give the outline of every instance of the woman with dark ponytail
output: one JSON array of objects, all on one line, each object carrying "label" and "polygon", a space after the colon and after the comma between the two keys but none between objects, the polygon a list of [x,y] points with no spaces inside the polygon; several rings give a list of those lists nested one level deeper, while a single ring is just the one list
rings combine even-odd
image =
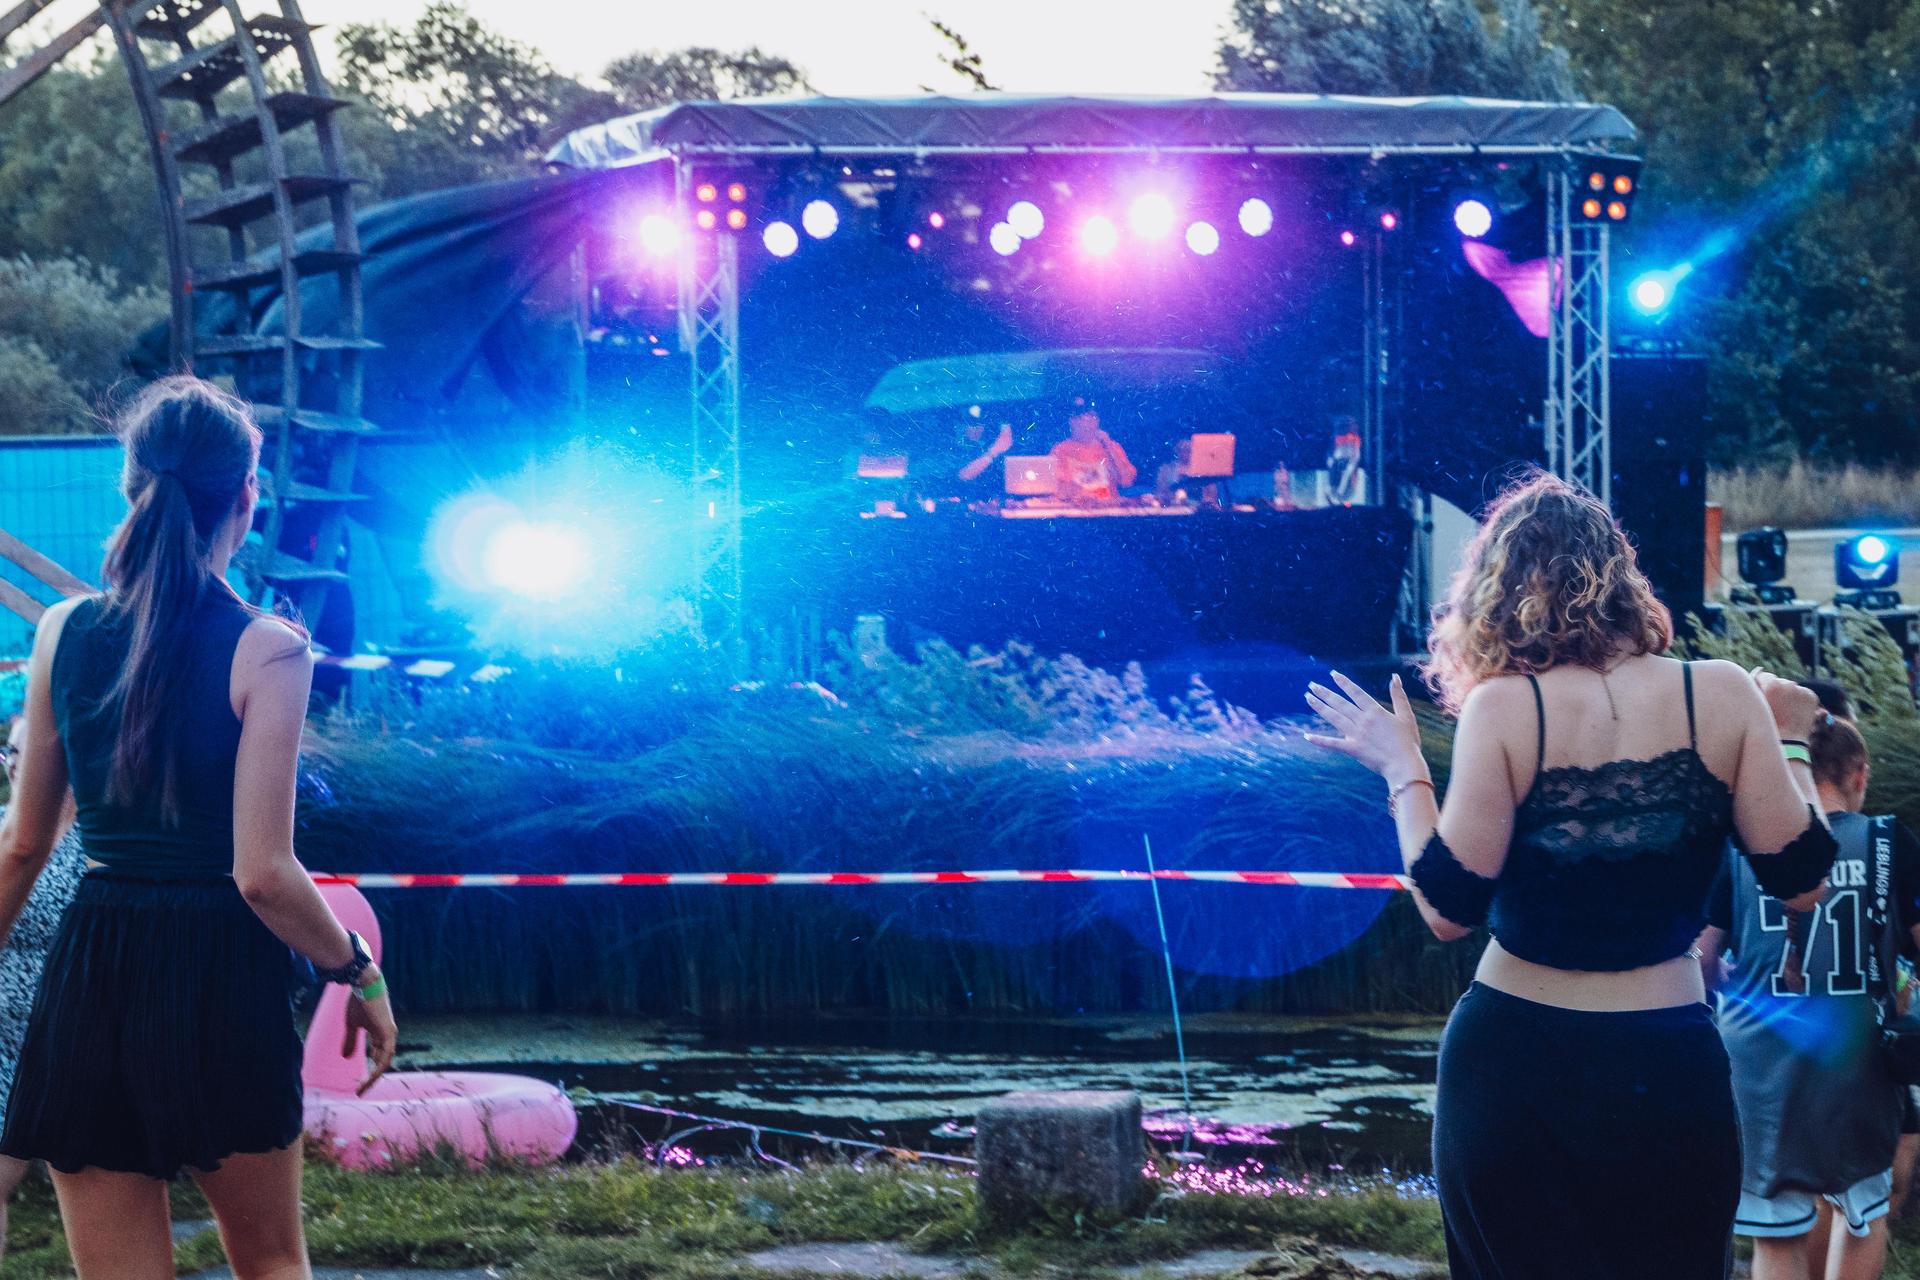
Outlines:
[{"label": "woman with dark ponytail", "polygon": [[332,980],[352,984],[349,1031],[366,1033],[374,1079],[391,1063],[396,1033],[384,983],[362,940],[342,929],[293,854],[295,768],[312,672],[305,633],[244,603],[225,582],[230,560],[252,526],[260,435],[242,403],[201,380],[178,376],[150,386],[121,419],[128,512],[108,546],[105,593],[58,604],[40,622],[29,667],[26,728],[13,798],[0,824],[0,938],[11,928],[60,831],[62,805],[70,785],[88,870],[53,942],[20,1057],[0,1154],[51,1165],[75,1266],[80,1278],[172,1275],[167,1178],[192,1173],[212,1206],[236,1277],[297,1277],[309,1274],[300,1216],[301,1047],[289,1004],[296,951]]}]

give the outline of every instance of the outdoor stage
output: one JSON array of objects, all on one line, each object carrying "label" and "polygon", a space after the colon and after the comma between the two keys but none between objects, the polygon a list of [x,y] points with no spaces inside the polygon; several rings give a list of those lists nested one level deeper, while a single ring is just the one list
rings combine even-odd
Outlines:
[{"label": "outdoor stage", "polygon": [[[811,608],[844,624],[869,611],[897,621],[893,634],[995,644],[1018,639],[1099,661],[1152,660],[1199,646],[1272,645],[1327,658],[1417,652],[1438,571],[1429,541],[1434,498],[1472,511],[1516,463],[1534,462],[1606,495],[1616,482],[1606,287],[1608,235],[1632,198],[1631,124],[1604,105],[1243,95],[1173,100],[982,97],[684,104],[578,131],[551,154],[552,178],[442,192],[369,212],[360,231],[367,337],[364,416],[389,430],[364,442],[346,523],[369,534],[349,561],[354,646],[400,647],[436,612],[496,613],[484,596],[549,598],[553,582],[483,581],[451,603],[426,530],[443,510],[478,493],[514,506],[478,559],[506,564],[567,547],[596,594],[620,595],[635,565],[697,598],[708,635],[738,637]],[[877,410],[913,461],[952,453],[963,422],[1013,422],[1025,453],[1044,454],[1066,430],[1054,386],[895,409],[867,398],[891,370],[998,354],[1146,346],[1197,350],[1211,362],[1213,409],[1107,421],[1106,429],[1149,469],[1192,432],[1232,433],[1240,478],[1323,467],[1335,431],[1357,434],[1368,509],[1095,520],[953,516],[855,520],[872,502],[826,494]],[[663,488],[647,494],[557,484],[541,469],[574,449],[617,449],[655,469]],[[283,330],[287,311],[268,279],[241,313],[204,298],[194,308],[197,340]],[[626,561],[593,563],[594,525],[642,511],[688,513]],[[1697,505],[1699,499],[1638,467],[1636,500],[1648,511]],[[300,290],[301,323],[324,328],[340,318],[340,298],[312,281]],[[1657,400],[1651,416],[1619,423],[1620,442],[1671,435]],[[329,247],[317,229],[299,247]]]}]

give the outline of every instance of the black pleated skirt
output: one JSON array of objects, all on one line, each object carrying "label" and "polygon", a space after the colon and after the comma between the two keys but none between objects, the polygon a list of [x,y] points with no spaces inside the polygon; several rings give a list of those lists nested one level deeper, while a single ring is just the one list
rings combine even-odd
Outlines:
[{"label": "black pleated skirt", "polygon": [[271,1151],[297,1141],[302,1128],[301,1047],[291,1008],[294,974],[291,952],[249,908],[230,879],[154,880],[96,870],[85,876],[52,944],[24,1041],[0,1147],[6,1156],[44,1160],[58,1170],[105,1169],[171,1179],[186,1170],[211,1171],[230,1155]]},{"label": "black pleated skirt", "polygon": [[1741,1149],[1727,1055],[1706,1005],[1628,1012],[1582,1012],[1539,1004],[1475,983],[1456,1006],[1442,1038],[1433,1149],[1452,1277],[1462,1280],[1725,1280],[1732,1263],[1732,1225],[1741,1186]]}]

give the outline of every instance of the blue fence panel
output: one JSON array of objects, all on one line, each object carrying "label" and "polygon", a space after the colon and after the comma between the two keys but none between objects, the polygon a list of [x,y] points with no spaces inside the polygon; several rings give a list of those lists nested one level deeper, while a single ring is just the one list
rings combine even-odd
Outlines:
[{"label": "blue fence panel", "polygon": [[[118,489],[123,454],[118,440],[110,435],[67,437],[0,437],[0,526],[89,583],[99,583],[105,544],[126,508]],[[9,612],[0,608],[0,657],[21,657],[31,650],[32,627]],[[11,564],[0,561],[0,574],[45,602],[54,598],[51,592]]]}]

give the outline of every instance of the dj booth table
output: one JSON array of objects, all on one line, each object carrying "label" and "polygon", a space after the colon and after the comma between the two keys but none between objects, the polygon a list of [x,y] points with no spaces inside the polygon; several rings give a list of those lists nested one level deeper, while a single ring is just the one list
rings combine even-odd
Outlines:
[{"label": "dj booth table", "polygon": [[746,546],[747,593],[755,605],[817,609],[827,626],[844,630],[859,613],[886,615],[897,642],[941,637],[961,647],[1018,640],[1104,664],[1161,658],[1192,649],[1242,646],[1280,647],[1330,659],[1385,653],[1410,545],[1411,518],[1399,508],[1356,507],[1300,511],[1040,511],[1018,508],[997,512],[950,509],[891,518],[842,515],[804,529],[759,527]]}]

